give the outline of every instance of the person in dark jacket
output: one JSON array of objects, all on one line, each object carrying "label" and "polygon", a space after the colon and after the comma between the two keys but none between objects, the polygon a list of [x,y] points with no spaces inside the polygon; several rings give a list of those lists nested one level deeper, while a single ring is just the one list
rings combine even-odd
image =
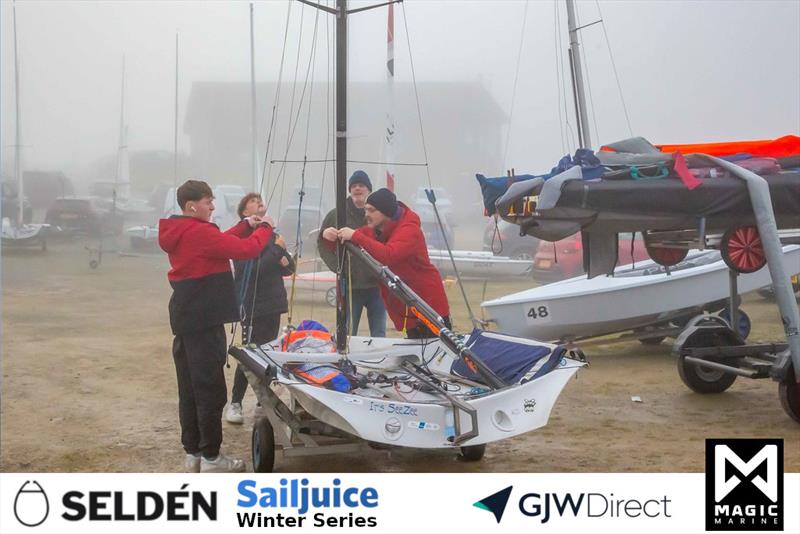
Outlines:
[{"label": "person in dark jacket", "polygon": [[183,214],[159,220],[159,245],[168,255],[171,268],[167,276],[174,291],[169,302],[170,325],[174,335],[173,354],[177,376],[181,440],[186,453],[186,469],[196,472],[242,472],[245,466],[242,461],[227,457],[220,453],[222,438],[222,413],[226,402],[227,390],[223,369],[227,347],[224,323],[240,321],[240,316],[229,259],[244,260],[257,257],[272,237],[272,228],[256,216],[242,221],[224,233],[210,220],[214,208],[212,191],[206,182],[189,180],[177,189],[177,200]]},{"label": "person in dark jacket", "polygon": [[[370,333],[371,337],[386,337],[386,311],[376,280],[361,261],[356,260],[351,263],[349,275],[352,287],[352,313],[348,310],[351,326],[351,335],[357,335],[362,311],[366,308]],[[350,178],[348,184],[350,194],[346,200],[346,226],[356,228],[365,225],[364,208],[368,196],[372,190],[372,184],[367,174],[361,170],[356,170]],[[338,235],[336,227],[336,208],[327,214],[322,223],[318,240],[318,248],[320,256],[331,271],[337,272],[336,242]],[[348,266],[345,264],[343,273],[348,276]]]},{"label": "person in dark jacket", "polygon": [[[343,241],[351,240],[355,244],[363,248],[379,262],[386,266],[398,276],[418,295],[423,299],[445,320],[445,324],[450,328],[449,305],[440,273],[430,262],[419,216],[403,203],[398,201],[393,193],[383,187],[371,194],[366,200],[365,211],[366,225],[356,230],[346,227],[339,230],[338,237]],[[381,287],[382,298],[396,329],[410,338],[434,337],[432,332],[411,313],[403,302],[385,288]]]},{"label": "person in dark jacket", "polygon": [[[280,328],[281,314],[288,312],[288,302],[283,277],[291,275],[294,270],[294,262],[287,251],[284,237],[275,234],[270,242],[257,259],[242,261],[234,261],[234,268],[237,293],[241,300],[242,334],[243,343],[255,343],[261,345],[277,338]],[[243,424],[242,401],[246,392],[248,383],[241,364],[237,364],[231,394],[231,401],[225,416],[228,423]],[[243,220],[253,215],[264,216],[266,211],[262,198],[258,193],[249,193],[241,199],[237,210],[239,217]]]}]

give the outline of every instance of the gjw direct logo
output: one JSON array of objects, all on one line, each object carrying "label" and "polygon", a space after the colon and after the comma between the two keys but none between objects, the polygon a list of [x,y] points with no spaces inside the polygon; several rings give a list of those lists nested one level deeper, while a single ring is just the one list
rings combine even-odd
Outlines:
[{"label": "gjw direct logo", "polygon": [[[672,518],[670,511],[672,501],[667,495],[644,498],[621,498],[613,493],[587,492],[528,492],[520,496],[517,505],[519,512],[527,518],[534,518],[544,525],[551,520],[564,517],[609,518],[625,519],[630,518]],[[509,486],[474,503],[473,506],[491,513],[500,524],[514,486]]]},{"label": "gjw direct logo", "polygon": [[783,530],[783,439],[706,439],[706,530],[728,531],[747,530]]}]

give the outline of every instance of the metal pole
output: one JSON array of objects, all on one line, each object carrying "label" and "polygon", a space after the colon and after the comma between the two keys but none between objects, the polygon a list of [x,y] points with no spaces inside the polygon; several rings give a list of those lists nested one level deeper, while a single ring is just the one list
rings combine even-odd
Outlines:
[{"label": "metal pole", "polygon": [[178,75],[179,46],[179,37],[176,31],[175,46],[175,79],[174,112],[174,141],[173,148],[174,152],[173,161],[173,185],[177,190],[178,174],[178,120],[179,108],[178,99],[179,79]]},{"label": "metal pole", "polygon": [[[346,140],[347,128],[347,0],[337,0],[336,5],[337,12],[336,31],[336,144],[336,162],[335,167],[336,189],[336,228],[343,228],[346,224],[346,192],[347,152]],[[336,332],[337,350],[341,353],[345,352],[347,343],[346,306],[346,296],[343,290],[343,272],[338,272],[337,277],[337,328]],[[337,251],[338,265],[342,267],[346,248],[341,242],[337,242]]]},{"label": "metal pole", "polygon": [[566,0],[570,48],[574,65],[574,83],[576,90],[576,97],[578,101],[580,128],[582,132],[583,146],[580,148],[590,148],[592,144],[589,129],[588,114],[584,89],[581,59],[577,34],[577,26],[575,18],[575,13],[574,0]]},{"label": "metal pole", "polygon": [[255,60],[254,33],[254,5],[252,1],[250,4],[250,59],[251,81],[251,121],[252,143],[253,186],[252,191],[260,193],[258,190],[260,182],[259,177],[257,149],[257,135],[256,104]]},{"label": "metal pole", "polygon": [[17,42],[16,17],[16,2],[12,4],[13,12],[14,52],[15,82],[15,111],[16,115],[15,134],[15,166],[14,171],[18,186],[18,200],[17,227],[21,227],[24,223],[24,189],[20,163],[21,153],[20,149],[22,144],[21,137],[21,111],[20,100],[19,77],[19,68]]}]

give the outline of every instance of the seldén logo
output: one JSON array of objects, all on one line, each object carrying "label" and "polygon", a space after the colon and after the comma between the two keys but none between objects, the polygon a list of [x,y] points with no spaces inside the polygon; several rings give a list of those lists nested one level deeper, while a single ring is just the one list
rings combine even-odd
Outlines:
[{"label": "seld\u00e9n logo", "polygon": [[714,531],[760,530],[764,531],[783,530],[783,439],[706,439],[706,530]]},{"label": "seld\u00e9n logo", "polygon": [[495,517],[498,524],[500,523],[513,487],[512,485],[506,488],[474,503],[473,506],[491,512]]}]

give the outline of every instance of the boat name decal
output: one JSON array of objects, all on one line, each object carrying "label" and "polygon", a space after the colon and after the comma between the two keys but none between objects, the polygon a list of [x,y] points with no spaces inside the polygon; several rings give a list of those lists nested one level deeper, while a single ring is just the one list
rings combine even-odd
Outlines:
[{"label": "boat name decal", "polygon": [[535,399],[524,399],[524,411],[527,413],[534,412],[536,403]]},{"label": "boat name decal", "polygon": [[369,411],[373,412],[409,416],[418,416],[417,408],[405,405],[392,403],[381,403],[370,401],[369,404]]}]

